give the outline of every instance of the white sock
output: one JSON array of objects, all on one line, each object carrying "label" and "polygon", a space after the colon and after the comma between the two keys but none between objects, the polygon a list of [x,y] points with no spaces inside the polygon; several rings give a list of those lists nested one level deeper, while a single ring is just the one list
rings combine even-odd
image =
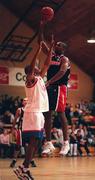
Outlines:
[{"label": "white sock", "polygon": [[67,140],[63,142],[65,143],[63,144],[69,144],[69,141]]}]

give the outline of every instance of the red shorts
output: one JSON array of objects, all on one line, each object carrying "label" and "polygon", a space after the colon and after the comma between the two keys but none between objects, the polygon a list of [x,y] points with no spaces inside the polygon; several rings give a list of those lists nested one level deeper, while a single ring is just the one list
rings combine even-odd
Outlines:
[{"label": "red shorts", "polygon": [[22,134],[21,130],[16,130],[16,144],[21,146],[22,144]]},{"label": "red shorts", "polygon": [[47,90],[49,99],[49,110],[53,110],[59,112],[64,112],[65,110],[66,105],[67,91],[67,86],[63,85],[59,86],[55,85],[51,85]]}]

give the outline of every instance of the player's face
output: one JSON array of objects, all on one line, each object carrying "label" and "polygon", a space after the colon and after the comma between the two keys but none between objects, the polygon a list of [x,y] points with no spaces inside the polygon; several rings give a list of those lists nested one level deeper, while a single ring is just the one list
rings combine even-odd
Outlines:
[{"label": "player's face", "polygon": [[26,79],[30,81],[34,79],[34,73],[30,73],[32,74],[28,74],[26,78]]},{"label": "player's face", "polygon": [[23,99],[22,105],[25,106],[27,103],[27,98]]},{"label": "player's face", "polygon": [[64,50],[64,49],[62,44],[58,42],[57,44],[56,42],[55,48],[55,52],[59,54],[61,54]]}]

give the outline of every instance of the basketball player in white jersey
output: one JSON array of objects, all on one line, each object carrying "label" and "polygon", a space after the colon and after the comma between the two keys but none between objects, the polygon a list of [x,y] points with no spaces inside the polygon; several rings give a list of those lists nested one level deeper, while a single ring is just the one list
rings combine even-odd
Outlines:
[{"label": "basketball player in white jersey", "polygon": [[50,63],[53,46],[53,42],[52,41],[51,46],[43,67],[42,70],[40,70],[36,68],[35,67],[36,60],[39,53],[41,51],[42,45],[45,42],[41,42],[39,47],[37,51],[32,60],[31,64],[25,67],[26,79],[25,85],[26,95],[27,99],[28,97],[27,105],[25,106],[23,122],[22,127],[22,135],[23,145],[24,143],[28,143],[28,145],[27,150],[25,155],[25,159],[22,165],[15,169],[14,171],[18,178],[21,179],[25,180],[26,179],[32,180],[34,179],[30,173],[29,168],[30,161],[33,157],[35,153],[40,139],[42,139],[43,135],[44,121],[44,117],[42,112],[46,112],[49,110],[48,99],[47,91],[44,83],[43,79],[42,79],[47,71],[48,68]]},{"label": "basketball player in white jersey", "polygon": [[15,138],[16,140],[14,153],[14,157],[10,165],[10,167],[13,167],[11,168],[15,167],[15,166],[17,159],[17,158],[20,152],[22,144],[22,134],[21,136],[22,132],[22,127],[23,117],[25,105],[27,104],[27,98],[24,98],[22,102],[22,107],[19,107],[16,112],[12,127],[12,139]]},{"label": "basketball player in white jersey", "polygon": [[[14,149],[15,147],[14,152],[14,156],[12,161],[10,165],[11,168],[14,168],[16,164],[17,160],[18,157],[21,151],[22,143],[22,125],[23,121],[24,109],[27,103],[27,98],[24,98],[22,102],[22,106],[17,109],[13,123],[12,130],[12,135],[13,133],[12,137],[14,137],[15,134],[16,138],[16,141],[14,147],[15,145]],[[31,161],[31,165],[32,167],[36,167],[35,161],[32,159]],[[26,147],[23,148],[26,149]]]}]

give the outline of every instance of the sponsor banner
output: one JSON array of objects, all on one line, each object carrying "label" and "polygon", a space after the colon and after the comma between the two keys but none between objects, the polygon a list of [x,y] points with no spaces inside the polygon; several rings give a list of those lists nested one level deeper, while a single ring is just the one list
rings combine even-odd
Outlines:
[{"label": "sponsor banner", "polygon": [[26,77],[24,71],[24,69],[22,68],[9,68],[9,85],[12,86],[24,86],[25,85],[25,81]]},{"label": "sponsor banner", "polygon": [[[25,84],[26,77],[24,71],[24,69],[22,68],[14,68],[2,67],[1,65],[0,70],[0,85],[4,85],[15,86],[24,86]],[[78,75],[76,74],[72,74],[71,73],[70,78],[68,85],[68,88],[71,90],[77,90],[78,88]],[[44,80],[46,83],[47,78],[45,75]]]},{"label": "sponsor banner", "polygon": [[8,85],[9,83],[9,69],[6,67],[2,67],[1,65],[0,70],[0,84],[4,85]]},{"label": "sponsor banner", "polygon": [[77,90],[78,88],[78,75],[76,74],[72,74],[71,73],[70,78],[68,85],[68,88],[72,90]]}]

